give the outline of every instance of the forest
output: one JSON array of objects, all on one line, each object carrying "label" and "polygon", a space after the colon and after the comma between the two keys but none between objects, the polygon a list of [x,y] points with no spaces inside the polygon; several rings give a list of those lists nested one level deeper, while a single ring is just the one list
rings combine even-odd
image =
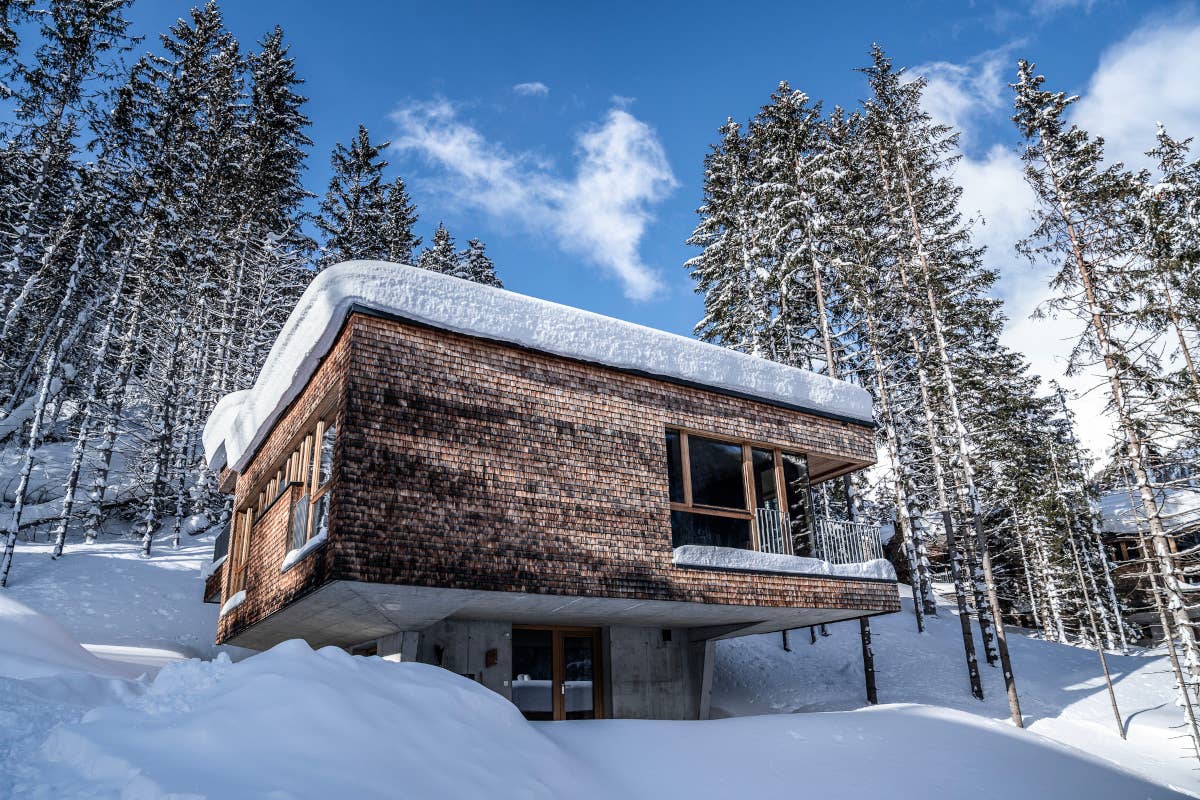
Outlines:
[{"label": "forest", "polygon": [[1163,508],[1169,491],[1195,486],[1200,387],[1193,357],[1200,313],[1200,163],[1189,155],[1190,140],[1176,140],[1162,127],[1146,149],[1158,168],[1138,171],[1105,160],[1103,139],[1068,122],[1072,96],[1050,90],[1031,62],[1019,61],[1012,79],[1012,122],[1037,206],[1021,253],[1054,266],[1051,300],[1038,313],[1068,315],[1079,322],[1067,374],[1100,374],[1114,428],[1112,449],[1099,455],[1082,451],[1064,389],[1031,373],[1024,357],[1000,343],[1006,317],[993,289],[998,277],[972,235],[978,221],[964,215],[953,169],[960,156],[957,131],[932,119],[921,104],[926,81],[897,68],[878,45],[861,71],[869,97],[858,109],[831,108],[782,82],[747,124],[728,119],[706,159],[704,201],[690,242],[702,251],[686,264],[706,305],[695,333],[706,340],[855,382],[873,393],[882,464],[816,499],[852,517],[894,524],[893,558],[911,582],[917,627],[935,610],[933,583],[952,581],[963,631],[966,664],[972,687],[981,696],[979,662],[967,618],[978,615],[983,660],[1003,669],[1018,722],[1020,718],[1001,620],[1027,622],[1048,639],[1124,651],[1139,633],[1129,622],[1129,598],[1118,596],[1097,510],[1101,496],[1124,493],[1139,516],[1137,569],[1166,638],[1191,733],[1196,737],[1193,701],[1200,665],[1189,595],[1197,568],[1197,543],[1175,540]]},{"label": "forest", "polygon": [[[727,120],[704,161],[703,197],[686,267],[705,303],[695,334],[706,341],[857,383],[873,395],[881,465],[815,498],[834,514],[892,527],[891,557],[911,585],[917,629],[936,611],[934,584],[952,583],[962,625],[965,664],[973,689],[982,696],[981,667],[999,664],[1017,694],[1001,622],[1028,624],[1055,641],[1122,651],[1143,634],[1130,622],[1130,600],[1118,593],[1097,510],[1103,494],[1125,493],[1140,515],[1136,567],[1165,638],[1190,731],[1200,746],[1193,706],[1200,679],[1200,647],[1191,615],[1200,544],[1177,540],[1162,510],[1167,492],[1195,486],[1200,432],[1200,384],[1193,354],[1200,330],[1200,161],[1165,129],[1145,144],[1155,168],[1139,171],[1105,159],[1103,131],[1084,131],[1069,121],[1073,97],[1052,89],[1030,61],[1012,65],[1012,132],[1038,203],[1020,252],[1054,267],[1052,300],[1042,311],[1079,320],[1070,372],[1101,374],[1114,434],[1110,451],[1090,454],[1080,446],[1065,390],[1032,374],[1023,356],[1000,343],[1006,319],[989,264],[954,178],[959,135],[923,110],[924,81],[900,68],[877,45],[860,71],[867,99],[855,108],[830,107],[783,82],[746,123]],[[500,287],[484,242],[472,237],[462,249],[442,225],[426,246],[415,233],[418,213],[403,179],[384,180],[386,144],[361,126],[329,155],[333,177],[320,197],[303,183],[310,151],[302,76],[279,27],[247,46],[230,33],[215,2],[196,8],[153,43],[129,35],[128,0],[0,1],[0,467],[5,475],[0,586],[7,582],[18,540],[86,541],[133,531],[146,558],[165,528],[176,542],[189,533],[227,524],[230,511],[201,455],[200,432],[218,398],[249,386],[298,296],[321,268],[353,258],[403,262]],[[969,618],[983,631],[977,654]]]}]

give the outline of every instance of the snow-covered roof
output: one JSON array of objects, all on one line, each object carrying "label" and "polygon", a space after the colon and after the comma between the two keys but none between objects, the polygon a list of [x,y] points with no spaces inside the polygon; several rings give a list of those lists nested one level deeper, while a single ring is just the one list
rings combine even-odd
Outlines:
[{"label": "snow-covered roof", "polygon": [[[1137,534],[1140,525],[1142,531],[1148,531],[1143,512],[1143,505],[1135,490],[1136,503],[1131,505],[1128,491],[1123,489],[1103,494],[1100,501],[1102,531],[1111,534]],[[1200,489],[1190,488],[1169,488],[1155,490],[1156,499],[1160,508],[1162,521],[1167,531],[1180,530],[1200,523]]]},{"label": "snow-covered roof", "polygon": [[209,466],[242,471],[283,410],[299,394],[333,344],[347,315],[354,309],[374,311],[434,327],[571,358],[781,404],[824,416],[872,424],[871,396],[859,386],[678,335],[410,266],[374,261],[352,261],[325,269],[313,279],[281,330],[252,389],[224,396],[209,417],[202,437]]}]

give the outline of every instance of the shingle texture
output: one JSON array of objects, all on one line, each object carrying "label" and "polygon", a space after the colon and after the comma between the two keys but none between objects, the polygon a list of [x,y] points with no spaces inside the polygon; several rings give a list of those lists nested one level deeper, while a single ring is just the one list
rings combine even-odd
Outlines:
[{"label": "shingle texture", "polygon": [[862,426],[383,317],[354,312],[333,349],[238,480],[238,502],[274,470],[317,411],[332,402],[338,421],[329,545],[280,577],[286,543],[287,509],[278,502],[256,527],[247,601],[221,621],[222,639],[326,581],[336,579],[511,592],[790,607],[895,610],[899,605],[893,583],[677,568],[672,561],[664,431],[673,425],[870,463],[875,455],[871,430]]}]

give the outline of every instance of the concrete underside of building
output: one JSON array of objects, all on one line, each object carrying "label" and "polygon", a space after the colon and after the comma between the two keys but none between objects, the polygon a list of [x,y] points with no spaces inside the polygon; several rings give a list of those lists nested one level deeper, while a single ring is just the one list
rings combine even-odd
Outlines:
[{"label": "concrete underside of building", "polygon": [[361,649],[389,659],[433,664],[473,679],[522,706],[514,694],[514,681],[521,685],[513,667],[513,629],[532,628],[569,631],[574,635],[595,635],[595,678],[603,685],[597,695],[596,715],[610,718],[707,719],[714,641],[723,638],[804,627],[875,614],[878,609],[823,609],[727,605],[466,590],[334,580],[242,631],[227,643],[260,650],[287,639],[302,638],[314,647],[335,646]]}]

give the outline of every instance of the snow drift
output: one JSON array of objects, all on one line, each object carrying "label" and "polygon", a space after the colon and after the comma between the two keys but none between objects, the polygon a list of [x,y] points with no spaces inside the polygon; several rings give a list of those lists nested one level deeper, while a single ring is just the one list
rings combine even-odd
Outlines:
[{"label": "snow drift", "polygon": [[308,286],[278,336],[252,389],[227,396],[218,404],[205,427],[203,439],[206,457],[215,470],[226,464],[240,472],[276,418],[299,393],[333,343],[348,312],[358,306],[434,327],[530,348],[539,351],[777,402],[822,414],[838,416],[869,424],[873,421],[870,397],[862,387],[666,332],[414,267],[375,261],[353,261],[323,270]]},{"label": "snow drift", "polygon": [[923,706],[887,706],[860,712],[770,716],[703,722],[608,721],[530,724],[506,700],[469,680],[433,666],[351,656],[335,647],[315,651],[294,640],[239,663],[190,661],[167,666],[147,689],[125,703],[95,708],[78,721],[53,728],[37,752],[51,786],[62,796],[135,797],[251,797],[576,798],[664,798],[927,797],[930,785],[899,780],[906,773],[936,777],[937,793],[945,797],[1168,798],[1181,796],[1041,737],[960,712]]},{"label": "snow drift", "polygon": [[234,664],[223,654],[213,661],[188,660],[166,665],[154,679],[124,680],[79,674],[96,666],[71,638],[44,616],[10,601],[0,614],[0,635],[9,677],[0,676],[0,755],[8,766],[0,775],[0,796],[30,798],[306,798],[353,797],[474,798],[708,798],[885,797],[1060,798],[1176,798],[1184,795],[1031,732],[952,709],[907,704],[819,714],[788,714],[699,722],[593,721],[530,724],[502,697],[463,677],[436,667],[353,656],[335,647],[316,651],[295,640]]},{"label": "snow drift", "polygon": [[684,545],[673,549],[673,560],[676,565],[709,568],[806,575],[824,575],[881,580],[896,580],[896,575],[893,565],[884,558],[858,563],[834,564],[821,559],[716,546]]},{"label": "snow drift", "polygon": [[95,656],[82,647],[70,634],[50,618],[31,609],[13,599],[5,593],[0,593],[0,677],[23,679],[38,678],[69,673],[81,673],[109,677],[131,677],[130,670]]}]

